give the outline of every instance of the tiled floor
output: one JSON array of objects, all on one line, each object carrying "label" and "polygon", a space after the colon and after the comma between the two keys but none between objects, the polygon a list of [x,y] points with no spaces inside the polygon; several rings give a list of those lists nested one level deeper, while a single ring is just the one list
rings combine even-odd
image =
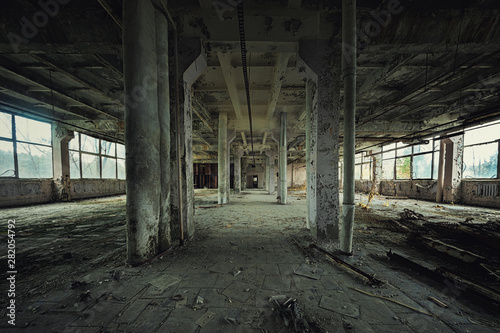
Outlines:
[{"label": "tiled floor", "polygon": [[[122,199],[86,201],[87,205],[73,203],[39,207],[38,223],[30,223],[30,213],[38,208],[32,207],[0,211],[2,221],[17,214],[22,238],[19,260],[33,260],[56,252],[58,256],[68,253],[81,265],[77,267],[56,258],[32,271],[30,279],[24,282],[20,268],[19,292],[28,292],[37,280],[58,279],[62,283],[38,280],[37,289],[46,282],[49,286],[41,292],[31,292],[29,297],[21,297],[14,330],[30,332],[294,332],[293,321],[286,326],[283,312],[276,310],[279,306],[269,299],[276,295],[280,304],[289,299],[295,300],[312,332],[496,332],[484,322],[493,317],[480,314],[460,302],[460,295],[454,295],[451,288],[431,287],[375,257],[386,249],[386,245],[367,240],[363,232],[356,234],[356,255],[346,260],[365,271],[373,273],[387,284],[374,288],[366,285],[342,269],[325,260],[324,256],[307,249],[303,251],[293,239],[305,247],[308,243],[308,232],[305,228],[305,197],[290,195],[290,205],[275,205],[275,198],[262,191],[246,191],[239,195],[232,195],[230,203],[222,207],[196,209],[196,238],[186,246],[141,267],[124,266],[124,216]],[[36,247],[22,250],[22,246],[29,247],[29,235],[22,236],[23,224],[25,232],[43,226],[50,235]],[[81,218],[70,223],[82,226],[86,238],[77,237],[75,226],[71,227],[71,233],[64,233],[64,225],[51,223],[61,215]],[[197,206],[209,207],[216,200],[217,192],[201,191],[197,197]],[[98,261],[94,258],[80,259],[86,248],[102,245],[102,259]],[[449,308],[441,308],[427,299],[430,295],[447,303]],[[360,293],[355,288],[386,299]],[[8,327],[5,318],[1,324],[2,330]],[[112,218],[99,223],[101,216]],[[82,285],[72,284],[65,281],[79,281]],[[366,230],[361,222],[357,230]],[[60,238],[60,248],[53,238]],[[100,212],[98,217],[91,213]]]}]

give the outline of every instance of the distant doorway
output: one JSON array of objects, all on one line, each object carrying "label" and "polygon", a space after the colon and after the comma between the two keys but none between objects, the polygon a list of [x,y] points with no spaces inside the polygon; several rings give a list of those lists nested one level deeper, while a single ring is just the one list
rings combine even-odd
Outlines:
[{"label": "distant doorway", "polygon": [[253,184],[252,187],[254,188],[258,188],[258,177],[259,176],[256,175],[252,176],[253,183],[251,184]]}]

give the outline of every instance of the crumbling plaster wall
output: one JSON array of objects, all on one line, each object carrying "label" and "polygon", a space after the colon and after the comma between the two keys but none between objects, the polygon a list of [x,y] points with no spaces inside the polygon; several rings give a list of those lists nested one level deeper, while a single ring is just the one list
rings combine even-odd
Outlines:
[{"label": "crumbling plaster wall", "polygon": [[[54,197],[54,187],[52,179],[5,179],[0,181],[0,207],[10,207],[45,203],[52,202]],[[75,180],[71,180],[70,186],[71,190],[71,199],[82,199],[106,196],[125,194],[125,180],[97,179],[79,179]]]},{"label": "crumbling plaster wall", "polygon": [[[495,208],[500,208],[500,180],[466,180],[462,179],[458,187],[461,200],[453,203]],[[436,180],[384,180],[380,182],[380,194],[388,196],[393,196],[406,197],[416,199],[434,201],[436,200]],[[372,187],[372,182],[365,180],[356,180],[356,192],[369,193]],[[484,194],[485,190],[483,189],[485,185],[496,186],[496,192],[489,196]]]},{"label": "crumbling plaster wall", "polygon": [[[393,196],[406,197],[415,199],[435,201],[436,195],[436,180],[382,180],[380,183],[380,195]],[[372,181],[364,180],[356,180],[355,187],[356,192],[370,193],[372,186]]]},{"label": "crumbling plaster wall", "polygon": [[[463,205],[464,204],[481,206],[485,207],[500,208],[500,180],[462,180],[461,183],[462,196],[461,196]],[[489,186],[493,187],[493,191],[496,187],[496,196],[493,192],[493,195],[485,195],[485,186]]]},{"label": "crumbling plaster wall", "polygon": [[306,168],[306,164],[304,163],[292,163],[287,166],[287,187],[289,188],[295,186],[295,187],[299,186],[303,186],[306,182],[307,178]]}]

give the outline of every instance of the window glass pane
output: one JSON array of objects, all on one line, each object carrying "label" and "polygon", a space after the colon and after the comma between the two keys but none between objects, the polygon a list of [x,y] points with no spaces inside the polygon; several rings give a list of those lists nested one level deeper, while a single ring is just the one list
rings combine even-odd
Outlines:
[{"label": "window glass pane", "polygon": [[490,144],[464,148],[463,169],[463,178],[497,178],[498,150],[498,143],[492,143]]},{"label": "window glass pane", "polygon": [[362,169],[362,179],[365,180],[370,180],[371,178],[371,172],[370,163],[365,163],[361,165]]},{"label": "window glass pane", "polygon": [[69,142],[69,149],[74,150],[79,150],[79,133],[75,132],[74,134],[74,138]]},{"label": "window glass pane", "polygon": [[115,143],[102,140],[101,141],[101,154],[104,155],[112,156],[116,156],[116,152],[115,148],[116,144]]},{"label": "window glass pane", "polygon": [[413,148],[413,152],[414,154],[417,153],[431,152],[433,148],[433,143],[430,139],[428,144],[416,145]]},{"label": "window glass pane", "polygon": [[121,158],[125,158],[125,146],[121,144],[117,144],[117,157]]},{"label": "window glass pane", "polygon": [[99,161],[99,156],[96,156],[82,153],[81,157],[82,159],[82,174],[83,178],[100,178]]},{"label": "window glass pane", "polygon": [[17,150],[19,173],[19,178],[53,178],[52,163],[52,148],[31,144],[17,143]]},{"label": "window glass pane", "polygon": [[121,159],[117,159],[118,175],[118,179],[125,179],[126,177],[125,160]]},{"label": "window glass pane", "polygon": [[8,138],[11,139],[12,137],[12,116],[9,114],[0,112],[0,137]]},{"label": "window glass pane", "polygon": [[356,154],[355,157],[355,164],[357,164],[361,163],[361,154]]},{"label": "window glass pane", "polygon": [[394,158],[396,153],[395,150],[394,150],[387,152],[386,152],[384,147],[384,151],[382,156],[384,160],[385,159]]},{"label": "window glass pane", "polygon": [[355,165],[355,179],[360,179],[361,175],[361,165]]},{"label": "window glass pane", "polygon": [[430,154],[418,155],[413,157],[413,178],[416,179],[430,179],[432,174],[432,153],[428,153]]},{"label": "window glass pane", "polygon": [[0,177],[15,177],[14,155],[13,148],[13,142],[1,141],[0,139]]},{"label": "window glass pane", "polygon": [[402,156],[409,155],[412,153],[412,149],[411,145],[410,147],[398,148],[400,147],[400,143],[399,145],[398,143],[397,156]]},{"label": "window glass pane", "polygon": [[16,139],[20,141],[24,141],[34,143],[39,143],[47,145],[51,145],[51,126],[50,124],[21,117],[15,116],[16,128]]},{"label": "window glass pane", "polygon": [[387,160],[383,160],[382,165],[382,179],[394,179],[394,159],[391,159]]},{"label": "window glass pane", "polygon": [[102,157],[102,178],[109,178],[116,179],[116,159],[112,158],[104,157]]},{"label": "window glass pane", "polygon": [[87,152],[95,153],[99,153],[99,140],[95,138],[88,136],[84,134],[81,134],[81,150]]},{"label": "window glass pane", "polygon": [[81,178],[80,167],[80,161],[79,152],[75,151],[70,151],[69,155],[70,161],[70,178],[74,179]]},{"label": "window glass pane", "polygon": [[468,145],[486,142],[492,141],[496,140],[500,138],[500,122],[490,126],[479,126],[479,128],[473,129],[466,129],[464,137],[464,145]]},{"label": "window glass pane", "polygon": [[409,157],[406,157],[402,158],[397,158],[396,161],[396,179],[410,179],[411,173],[410,175],[411,169],[411,158]]}]

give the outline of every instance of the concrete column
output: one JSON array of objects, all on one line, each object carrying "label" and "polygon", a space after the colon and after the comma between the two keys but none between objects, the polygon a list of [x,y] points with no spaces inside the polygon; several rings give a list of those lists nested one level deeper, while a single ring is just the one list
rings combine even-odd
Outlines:
[{"label": "concrete column", "polygon": [[375,194],[379,194],[381,190],[380,185],[382,173],[382,154],[373,154],[375,153],[379,153],[382,149],[372,150],[373,157],[372,155],[372,188],[375,192]]},{"label": "concrete column", "polygon": [[343,204],[342,213],[343,217],[340,223],[340,250],[345,253],[352,253],[352,243],[354,227],[355,201],[355,126],[356,100],[356,0],[343,0],[342,3],[342,72],[344,87],[344,130],[343,153],[344,171],[343,184]]},{"label": "concrete column", "polygon": [[462,169],[463,151],[463,135],[459,136],[456,136],[444,139],[445,147],[446,145],[445,152],[444,176],[443,189],[443,202],[460,202],[461,198],[460,185]]},{"label": "concrete column", "polygon": [[239,149],[235,151],[234,156],[234,190],[236,194],[240,193],[242,188],[241,185],[242,178],[241,175],[241,158],[243,154],[243,150]]},{"label": "concrete column", "polygon": [[270,189],[269,185],[270,181],[270,161],[269,157],[266,157],[265,168],[265,183],[266,181],[265,187],[265,189],[268,193]]},{"label": "concrete column", "polygon": [[279,170],[280,188],[280,194],[279,192],[280,197],[279,204],[287,204],[287,112],[281,112],[280,117],[280,134],[279,157],[279,164],[280,172]]},{"label": "concrete column", "polygon": [[161,181],[159,235],[158,236],[159,252],[163,252],[170,248],[172,244],[170,225],[170,210],[171,206],[170,185],[170,134],[170,106],[168,52],[168,25],[167,18],[159,11],[155,10],[156,34],[157,68],[158,82],[158,116],[160,128],[160,175]]},{"label": "concrete column", "polygon": [[127,153],[126,160],[127,194],[127,259],[129,263],[134,264],[140,263],[152,257],[158,253],[158,245],[160,206],[160,127],[158,119],[157,63],[155,17],[155,10],[150,1],[131,0],[123,2],[123,37],[124,83],[126,99],[125,112],[125,144]]},{"label": "concrete column", "polygon": [[311,139],[317,137],[317,113],[312,111],[313,97],[315,93],[316,86],[312,80],[307,80],[306,83],[306,178],[306,199],[307,203],[306,224],[307,228],[316,230],[316,153],[316,140]]},{"label": "concrete column", "polygon": [[228,199],[227,186],[228,178],[229,176],[227,172],[228,147],[227,138],[227,112],[220,112],[219,115],[218,140],[218,204],[226,204]]},{"label": "concrete column", "polygon": [[446,146],[444,140],[440,140],[440,149],[438,159],[439,157],[438,174],[437,185],[436,198],[436,202],[440,204],[443,200],[444,177],[445,153],[446,151]]},{"label": "concrete column", "polygon": [[69,141],[74,138],[74,132],[61,127],[56,123],[52,123],[52,139],[53,179],[53,201],[71,201],[70,175],[69,148]]},{"label": "concrete column", "polygon": [[[179,74],[178,81],[172,79],[172,90],[176,92],[176,98],[171,98],[171,109],[176,111],[171,113],[171,185],[171,233],[173,239],[179,239],[182,244],[186,240],[191,239],[194,235],[194,188],[192,134],[192,85],[206,68],[206,53],[202,47],[201,40],[196,38],[192,39],[187,38],[182,40],[183,45],[178,48],[187,51],[179,55],[179,63],[174,72]],[[177,104],[177,94],[179,100]]]},{"label": "concrete column", "polygon": [[270,150],[265,152],[268,157],[269,161],[269,176],[270,174],[269,181],[269,194],[271,195],[275,195],[276,193],[276,166],[277,152],[275,151]]},{"label": "concrete column", "polygon": [[[315,168],[315,176],[308,179],[308,188],[311,195],[309,205],[310,212],[309,219],[312,236],[322,243],[337,242],[339,237],[339,178],[338,174],[339,146],[340,98],[340,70],[339,65],[341,60],[337,45],[325,40],[301,40],[299,44],[299,58],[297,62],[297,68],[302,68],[300,72],[306,80],[312,80],[316,86],[313,96],[310,116],[311,120],[310,141],[310,167]],[[314,222],[314,210],[316,214]],[[310,175],[314,172],[310,170]]]}]

